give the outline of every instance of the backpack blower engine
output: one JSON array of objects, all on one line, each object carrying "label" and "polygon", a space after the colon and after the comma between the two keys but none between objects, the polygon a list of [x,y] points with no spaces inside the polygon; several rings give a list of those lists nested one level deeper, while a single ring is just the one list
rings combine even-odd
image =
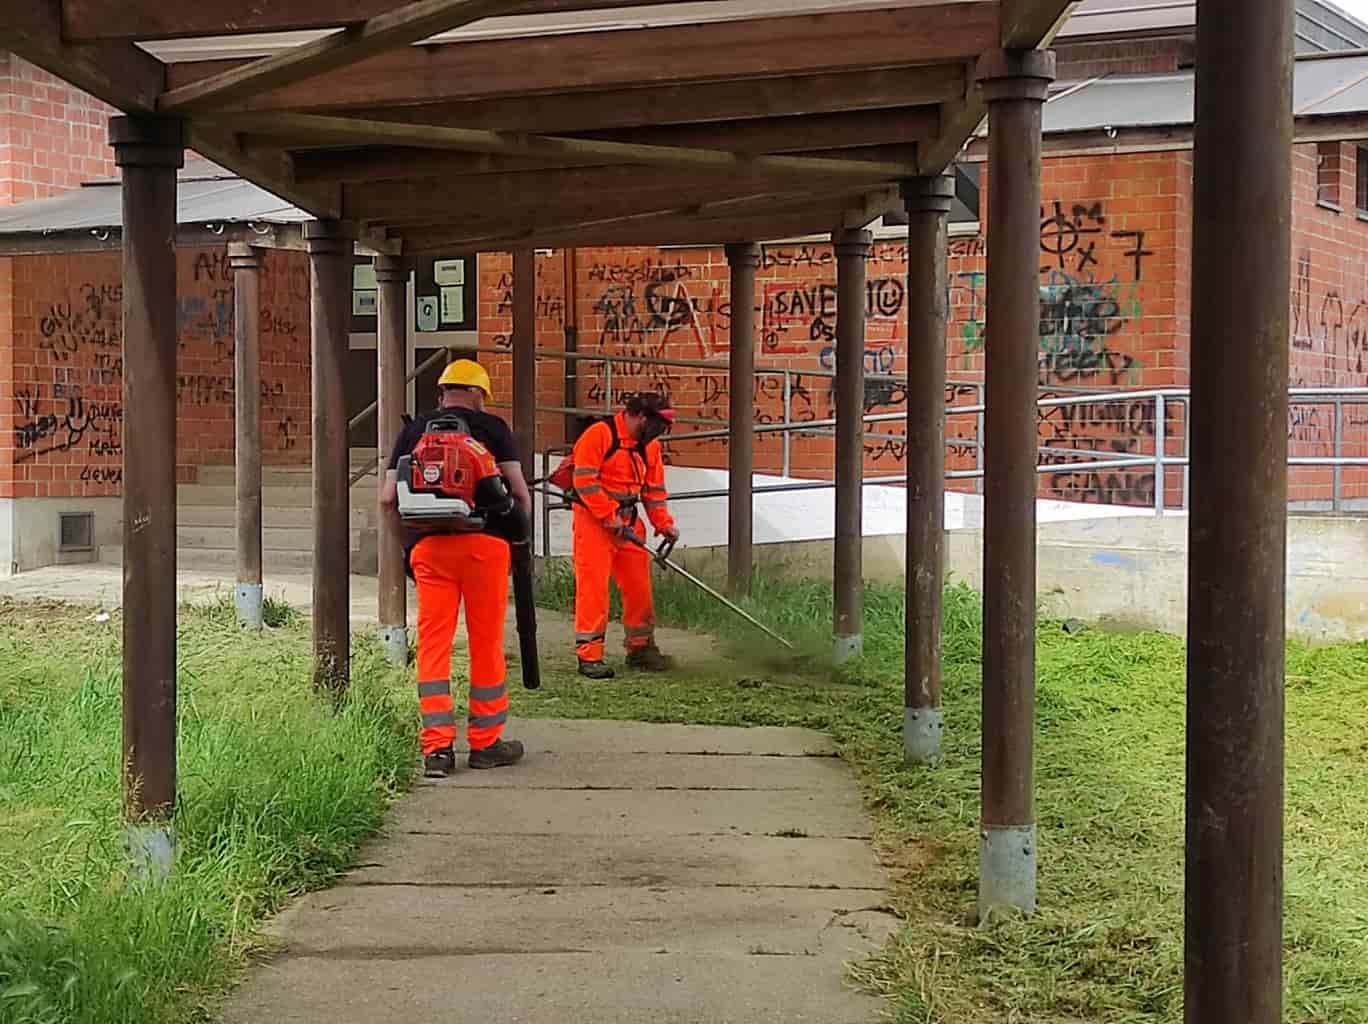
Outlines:
[{"label": "backpack blower engine", "polygon": [[539,689],[540,679],[537,646],[530,522],[513,497],[490,451],[472,436],[465,418],[455,413],[432,418],[411,454],[402,456],[397,465],[399,515],[405,527],[421,534],[471,533],[486,532],[503,538],[510,543],[512,575],[523,680],[526,689]]}]

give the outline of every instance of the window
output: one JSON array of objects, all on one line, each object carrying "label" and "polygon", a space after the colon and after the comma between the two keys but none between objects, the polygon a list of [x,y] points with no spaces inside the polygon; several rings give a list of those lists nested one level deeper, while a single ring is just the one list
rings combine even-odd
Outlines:
[{"label": "window", "polygon": [[1368,216],[1368,148],[1358,145],[1355,149],[1356,157],[1356,208],[1359,213]]},{"label": "window", "polygon": [[87,552],[93,550],[93,512],[83,512],[79,513],[59,513],[59,552]]},{"label": "window", "polygon": [[1337,210],[1341,209],[1340,181],[1341,177],[1341,145],[1337,142],[1317,144],[1317,204]]}]

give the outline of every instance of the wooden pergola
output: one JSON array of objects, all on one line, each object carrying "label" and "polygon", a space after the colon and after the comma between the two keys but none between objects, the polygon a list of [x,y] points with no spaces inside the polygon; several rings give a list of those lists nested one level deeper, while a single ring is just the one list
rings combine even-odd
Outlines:
[{"label": "wooden pergola", "polygon": [[[120,109],[110,128],[124,187],[124,668],[127,813],[139,827],[162,828],[175,805],[175,173],[189,147],[311,213],[303,233],[311,264],[315,553],[314,628],[318,684],[339,691],[348,682],[348,468],[344,373],[354,244],[378,254],[381,437],[397,431],[403,403],[404,258],[426,252],[515,251],[514,420],[528,460],[533,450],[535,358],[532,247],[725,243],[733,271],[731,582],[749,578],[753,314],[758,239],[832,232],[838,264],[835,640],[839,657],[859,651],[865,225],[899,205],[909,219],[908,597],[905,741],[910,759],[934,763],[939,753],[947,217],[954,189],[946,171],[985,116],[989,117],[982,812],[979,910],[1034,909],[1037,891],[1032,762],[1034,704],[1037,288],[1042,105],[1055,67],[1049,44],[1073,5],[1067,0],[289,0],[184,4],[153,0],[12,0],[0,25],[0,44]],[[1280,1019],[1282,564],[1285,536],[1292,1],[1200,0],[1194,246],[1188,1020],[1271,1024]],[[241,556],[260,572],[260,457],[254,387],[238,387]],[[239,354],[254,352],[256,255],[237,245]],[[382,624],[402,630],[405,610],[396,539],[382,545]]]}]

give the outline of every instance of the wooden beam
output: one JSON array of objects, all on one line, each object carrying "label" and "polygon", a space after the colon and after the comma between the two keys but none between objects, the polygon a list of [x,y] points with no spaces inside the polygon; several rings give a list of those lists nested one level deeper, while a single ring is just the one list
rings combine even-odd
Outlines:
[{"label": "wooden beam", "polygon": [[[538,233],[525,240],[524,244],[542,248],[634,246],[639,245],[662,245],[717,246],[743,237],[764,240],[803,236],[827,232],[841,214],[841,207],[821,207],[805,212],[758,216],[737,216],[709,219],[684,217],[669,221],[638,225],[613,225],[581,228],[561,233]],[[405,242],[405,252],[420,253],[425,252],[457,254],[487,250],[488,243],[466,243],[464,248],[455,246],[452,242],[434,239],[421,248]]]},{"label": "wooden beam", "polygon": [[447,88],[445,81],[428,82],[430,102],[405,107],[330,107],[331,97],[316,94],[306,108],[360,118],[460,127],[562,134],[694,122],[703,111],[711,122],[773,117],[822,115],[850,111],[896,108],[964,100],[970,80],[965,64],[956,63],[754,79],[740,85],[724,81],[441,103]]},{"label": "wooden beam", "polygon": [[232,135],[198,122],[191,122],[188,134],[188,148],[202,155],[284,200],[322,219],[338,219],[341,214],[341,186],[324,183],[296,184],[289,169],[289,159],[282,151],[272,159],[259,154],[244,154]]},{"label": "wooden beam", "polygon": [[656,181],[647,176],[625,188],[593,188],[578,190],[540,189],[471,189],[434,187],[434,183],[389,186],[381,188],[345,186],[343,206],[346,219],[376,225],[429,225],[448,221],[463,229],[473,225],[495,225],[539,221],[583,221],[720,202],[730,202],[747,195],[804,195],[810,200],[859,195],[870,188],[865,183],[832,188],[790,182],[778,184],[762,179],[735,180],[683,178]]},{"label": "wooden beam", "polygon": [[[304,83],[250,98],[243,107],[258,110],[313,107],[322,102],[332,106],[388,106],[447,100],[781,76],[968,60],[996,47],[999,31],[996,2],[953,2],[734,21],[720,27],[706,24],[467,41],[392,51]],[[241,61],[175,64],[168,71],[176,89],[243,65]]]},{"label": "wooden beam", "polygon": [[324,37],[274,56],[262,58],[172,90],[159,98],[158,109],[169,112],[196,113],[218,108],[248,97],[309,80],[389,51],[405,47],[436,34],[516,8],[519,0],[417,0],[395,10],[374,17],[358,27]]},{"label": "wooden beam", "polygon": [[60,0],[18,0],[6,4],[0,19],[0,51],[9,51],[103,101],[126,112],[145,113],[154,111],[157,97],[165,86],[166,68],[158,59],[128,43],[67,43],[62,36]]},{"label": "wooden beam", "polygon": [[1043,45],[1047,46],[1078,4],[1078,0],[1000,0],[1000,36],[1002,49],[1032,49]]},{"label": "wooden beam", "polygon": [[[63,37],[75,41],[111,40],[146,41],[246,33],[265,33],[336,28],[355,26],[403,6],[406,0],[273,0],[269,3],[239,4],[230,9],[215,4],[175,4],[160,0],[138,0],[117,4],[104,0],[63,0]],[[520,15],[549,14],[599,9],[658,6],[678,0],[524,0],[508,13]],[[696,3],[717,0],[691,0]]]},{"label": "wooden beam", "polygon": [[593,137],[625,142],[659,145],[714,148],[747,153],[781,153],[819,149],[828,150],[916,142],[934,138],[940,131],[940,111],[934,106],[912,107],[790,117],[741,120],[721,123],[687,124],[597,134]]},{"label": "wooden beam", "polygon": [[815,206],[824,210],[832,208],[832,199],[804,194],[761,193],[722,200],[664,207],[617,215],[592,217],[580,216],[541,220],[530,218],[520,223],[503,225],[492,231],[474,232],[465,224],[434,228],[412,235],[404,234],[405,241],[412,247],[439,244],[492,249],[515,247],[521,242],[550,235],[562,236],[573,232],[633,226],[640,227],[664,222],[732,216],[765,217],[810,211]]},{"label": "wooden beam", "polygon": [[979,91],[973,90],[963,102],[946,105],[942,111],[942,131],[936,140],[919,148],[918,161],[921,176],[933,176],[941,173],[955,161],[987,114],[986,105]]},{"label": "wooden beam", "polygon": [[722,150],[612,142],[603,140],[398,124],[392,122],[355,120],[315,115],[282,113],[228,115],[222,121],[234,130],[285,140],[292,144],[381,145],[407,145],[514,156],[595,157],[604,161],[645,165],[749,170],[781,176],[803,176],[850,180],[896,179],[914,174],[916,165],[783,156],[740,154]]},{"label": "wooden beam", "polygon": [[[602,159],[590,157],[561,160],[551,164],[544,158],[507,156],[421,149],[413,147],[380,147],[372,148],[295,151],[292,156],[294,179],[297,183],[327,182],[357,183],[425,179],[448,179],[467,176],[494,175],[553,168],[562,169],[602,165]],[[256,138],[249,136],[246,141],[249,153]]]}]

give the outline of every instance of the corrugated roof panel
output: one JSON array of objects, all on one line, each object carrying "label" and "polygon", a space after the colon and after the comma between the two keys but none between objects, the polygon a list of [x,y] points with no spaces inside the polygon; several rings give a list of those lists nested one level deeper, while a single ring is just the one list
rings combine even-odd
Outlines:
[{"label": "corrugated roof panel", "polygon": [[[182,181],[178,187],[177,218],[179,224],[257,222],[283,224],[311,220],[311,215],[248,182],[239,179]],[[121,191],[117,187],[102,185],[74,190],[59,196],[0,209],[0,234],[38,233],[122,227]]]},{"label": "corrugated roof panel", "polygon": [[1194,109],[1194,80],[1189,72],[1167,75],[1110,76],[1082,86],[1071,92],[1067,90],[1046,104],[1043,116],[1043,129],[1046,133],[1067,132],[1107,127],[1160,126],[1191,123]]}]

